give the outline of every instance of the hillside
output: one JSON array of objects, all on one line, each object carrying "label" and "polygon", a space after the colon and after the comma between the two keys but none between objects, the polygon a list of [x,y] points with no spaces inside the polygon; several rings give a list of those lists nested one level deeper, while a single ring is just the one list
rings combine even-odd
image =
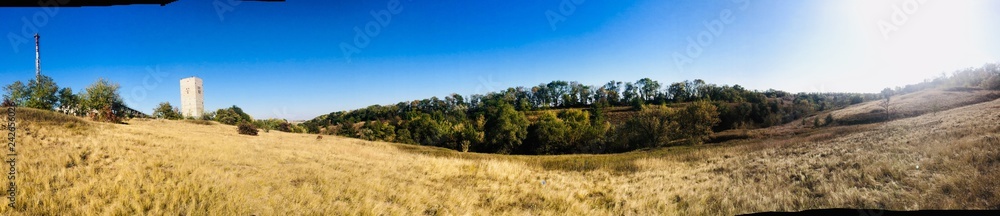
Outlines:
[{"label": "hillside", "polygon": [[[272,131],[255,136],[238,135],[234,126],[179,121],[134,119],[125,124],[96,123],[45,111],[19,109],[18,211],[0,206],[0,211],[14,215],[130,215],[139,214],[162,215],[381,215],[525,214],[540,215],[606,215],[633,214],[646,215],[733,214],[765,211],[825,208],[947,209],[1000,209],[1000,100],[972,103],[995,92],[929,90],[895,97],[898,110],[926,110],[929,101],[942,102],[936,112],[873,124],[802,128],[797,121],[778,127],[760,129],[759,133],[787,128],[796,132],[750,139],[738,139],[710,145],[673,147],[605,155],[518,156],[457,152],[449,149],[344,138]],[[832,112],[837,119],[870,112],[877,100]]]}]

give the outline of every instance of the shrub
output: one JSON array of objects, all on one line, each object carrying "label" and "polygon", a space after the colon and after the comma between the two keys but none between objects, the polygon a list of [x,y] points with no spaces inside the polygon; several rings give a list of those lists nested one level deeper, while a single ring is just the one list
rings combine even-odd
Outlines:
[{"label": "shrub", "polygon": [[169,102],[163,102],[158,105],[154,110],[152,114],[153,118],[159,118],[171,120],[178,120],[183,118],[178,108],[172,106]]},{"label": "shrub", "polygon": [[7,98],[4,98],[2,104],[0,104],[0,107],[12,107],[17,105],[11,100]]},{"label": "shrub", "polygon": [[120,112],[116,112],[112,107],[111,105],[107,105],[99,111],[96,115],[91,116],[92,120],[113,123],[121,123],[120,118]]},{"label": "shrub", "polygon": [[630,104],[633,110],[637,111],[641,111],[645,106],[645,101],[642,99],[636,98],[631,101]]},{"label": "shrub", "polygon": [[832,114],[828,114],[825,119],[824,124],[826,126],[832,125],[834,122],[835,121],[833,117],[832,118]]},{"label": "shrub", "polygon": [[215,120],[221,123],[230,125],[234,125],[241,122],[253,122],[254,120],[240,108],[234,105],[233,106],[225,109],[220,109],[215,112]]},{"label": "shrub", "polygon": [[254,125],[247,122],[241,122],[237,124],[239,134],[250,135],[255,136],[258,134],[258,130]]}]

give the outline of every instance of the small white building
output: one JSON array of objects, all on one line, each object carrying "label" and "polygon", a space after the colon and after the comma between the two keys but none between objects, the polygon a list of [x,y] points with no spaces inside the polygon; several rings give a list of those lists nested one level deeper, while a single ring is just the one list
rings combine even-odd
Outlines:
[{"label": "small white building", "polygon": [[180,80],[181,100],[181,114],[185,117],[189,117],[200,118],[204,113],[204,101],[203,82],[200,78],[192,76],[193,77],[185,78]]}]

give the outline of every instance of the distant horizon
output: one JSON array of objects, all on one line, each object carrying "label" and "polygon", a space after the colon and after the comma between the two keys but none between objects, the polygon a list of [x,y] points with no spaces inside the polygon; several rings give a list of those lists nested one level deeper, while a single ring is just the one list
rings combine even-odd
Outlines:
[{"label": "distant horizon", "polygon": [[440,2],[382,0],[361,2],[279,3],[244,2],[220,8],[210,2],[180,1],[164,6],[126,6],[86,8],[0,8],[0,19],[11,23],[0,28],[7,41],[0,48],[0,85],[32,79],[34,72],[34,42],[23,35],[40,33],[42,74],[52,77],[60,87],[70,87],[77,93],[100,77],[121,84],[121,93],[130,107],[148,113],[161,101],[180,106],[179,79],[194,76],[204,79],[206,112],[237,105],[256,118],[305,120],[333,112],[457,94],[465,96],[560,80],[598,86],[612,80],[632,82],[647,77],[665,84],[696,79],[719,85],[738,85],[755,90],[775,89],[790,92],[837,92],[876,93],[882,89],[915,84],[960,70],[1000,62],[999,15],[989,11],[1000,6],[1000,2],[975,0],[958,2],[898,0],[873,2],[860,0],[836,1],[752,1],[748,0],[667,2],[647,0],[621,2],[573,1],[541,2]]}]

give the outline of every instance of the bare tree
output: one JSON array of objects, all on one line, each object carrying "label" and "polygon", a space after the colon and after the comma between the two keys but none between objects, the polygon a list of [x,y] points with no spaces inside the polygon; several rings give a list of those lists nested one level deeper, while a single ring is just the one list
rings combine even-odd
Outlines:
[{"label": "bare tree", "polygon": [[883,97],[884,98],[880,104],[880,106],[884,109],[885,115],[885,119],[888,120],[891,118],[890,100],[892,95],[895,94],[893,90],[889,88],[884,88],[881,93]]}]

